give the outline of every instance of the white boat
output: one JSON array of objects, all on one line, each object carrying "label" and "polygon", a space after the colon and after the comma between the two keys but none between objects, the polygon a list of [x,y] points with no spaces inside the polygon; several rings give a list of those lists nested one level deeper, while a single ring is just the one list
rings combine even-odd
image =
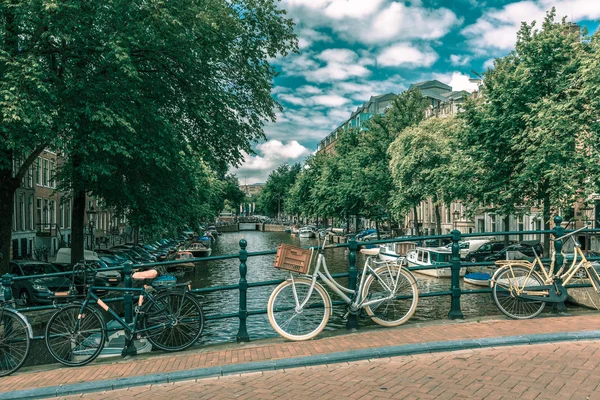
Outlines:
[{"label": "white boat", "polygon": [[212,249],[199,242],[194,242],[196,243],[192,243],[188,246],[189,247],[180,251],[188,252],[192,253],[193,256],[197,258],[202,257],[206,257],[210,256]]},{"label": "white boat", "polygon": [[299,233],[298,234],[300,238],[312,238],[316,237],[316,235],[314,229],[311,227],[303,227],[299,229]]},{"label": "white boat", "polygon": [[[418,247],[407,252],[406,259],[409,267],[431,266],[435,266],[439,264],[447,264],[451,262],[452,253],[450,249],[440,247],[436,248]],[[451,267],[435,267],[437,268],[414,270],[413,272],[425,275],[441,278],[451,278]],[[459,276],[462,277],[466,274],[466,267],[461,267]]]},{"label": "white boat", "polygon": [[479,273],[473,273],[465,274],[463,279],[465,283],[468,283],[473,285],[480,286],[488,287],[491,276],[489,273],[481,272],[477,272]]},{"label": "white boat", "polygon": [[408,252],[416,247],[416,243],[412,242],[398,242],[396,243],[388,243],[380,245],[381,251],[379,254],[379,259],[383,261],[400,261],[405,257]]}]

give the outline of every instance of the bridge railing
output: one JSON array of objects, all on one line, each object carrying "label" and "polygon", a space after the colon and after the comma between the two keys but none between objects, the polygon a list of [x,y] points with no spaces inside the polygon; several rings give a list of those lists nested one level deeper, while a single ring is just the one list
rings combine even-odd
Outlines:
[{"label": "bridge railing", "polygon": [[[555,220],[556,226],[550,230],[487,232],[466,234],[456,230],[444,235],[420,236],[358,242],[352,236],[348,242],[332,245],[337,248],[348,248],[348,272],[333,274],[335,278],[348,277],[348,288],[356,288],[358,271],[356,267],[357,251],[360,246],[370,246],[382,244],[404,242],[423,242],[427,240],[451,240],[451,259],[449,263],[432,266],[409,267],[409,270],[422,270],[449,267],[451,272],[450,290],[419,293],[419,297],[433,297],[446,296],[450,297],[449,319],[459,319],[464,317],[461,308],[461,296],[492,292],[489,288],[475,289],[461,289],[460,284],[460,271],[462,267],[475,266],[493,266],[495,262],[480,262],[474,263],[461,261],[459,242],[465,239],[478,237],[553,234],[556,238],[567,232],[561,225],[562,219],[558,216]],[[242,239],[240,243],[240,252],[233,254],[205,257],[189,260],[185,262],[206,262],[237,259],[239,263],[239,277],[238,282],[225,285],[193,289],[192,292],[197,295],[221,291],[239,290],[239,306],[237,312],[206,315],[207,320],[238,318],[239,322],[236,338],[237,342],[245,342],[250,340],[247,328],[247,316],[266,314],[267,298],[264,302],[266,308],[247,310],[248,289],[277,285],[284,280],[280,279],[248,283],[247,278],[247,264],[253,257],[276,255],[276,250],[248,252],[246,240]],[[150,269],[160,265],[167,266],[181,264],[181,260],[175,260],[104,269],[122,271],[124,287],[117,290],[124,295],[102,299],[106,303],[123,302],[124,318],[128,321],[132,321],[133,305],[136,296],[126,290],[133,287],[132,269]],[[72,271],[48,274],[27,276],[17,276],[6,274],[2,276],[2,284],[5,302],[12,300],[12,286],[14,282],[53,276],[71,276]],[[55,305],[20,307],[19,311],[24,312],[55,309]],[[358,316],[350,314],[346,324],[347,329],[358,328]],[[555,268],[559,269],[563,261],[560,255],[561,241],[554,241],[557,252],[557,258]],[[600,234],[600,229],[586,229],[581,234]],[[574,284],[567,287],[586,287],[591,286],[584,284]],[[600,260],[600,257],[589,257],[589,260]],[[334,305],[345,304],[337,300]],[[107,291],[115,289],[107,287]]]}]

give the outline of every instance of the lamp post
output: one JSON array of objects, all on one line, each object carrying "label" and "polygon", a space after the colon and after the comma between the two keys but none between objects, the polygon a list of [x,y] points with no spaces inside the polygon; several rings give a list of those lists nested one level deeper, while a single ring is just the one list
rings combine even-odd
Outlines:
[{"label": "lamp post", "polygon": [[[588,204],[585,204],[583,208],[580,210],[584,213],[586,228],[587,228],[590,215],[587,213],[593,211],[594,208],[589,206]],[[585,248],[586,254],[589,250],[589,234],[585,233]]]},{"label": "lamp post", "polygon": [[93,251],[94,245],[94,237],[93,232],[95,221],[95,217],[97,213],[92,205],[86,212],[86,213],[88,217],[89,230],[90,234],[90,244],[89,249]]},{"label": "lamp post", "polygon": [[460,212],[457,210],[456,210],[452,213],[453,217],[453,229],[456,230],[457,221],[460,216]]}]

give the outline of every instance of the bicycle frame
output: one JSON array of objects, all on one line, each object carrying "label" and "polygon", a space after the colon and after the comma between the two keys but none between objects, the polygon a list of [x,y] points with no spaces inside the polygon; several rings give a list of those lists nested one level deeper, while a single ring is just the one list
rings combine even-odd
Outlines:
[{"label": "bicycle frame", "polygon": [[[359,284],[357,290],[347,288],[338,283],[331,275],[328,269],[323,251],[324,245],[319,251],[315,268],[311,276],[309,275],[311,279],[311,285],[305,299],[300,303],[296,290],[293,273],[290,273],[290,278],[292,282],[292,289],[297,309],[303,309],[310,298],[316,284],[317,278],[321,278],[322,281],[348,304],[357,309],[386,301],[394,297],[394,291],[388,286],[386,282],[381,281],[381,284],[393,294],[386,298],[378,299],[365,302],[362,295],[366,278],[368,273],[374,274],[376,270],[371,267],[370,262],[373,259],[369,255],[364,264]],[[398,275],[393,286],[397,286]],[[320,271],[322,264],[324,273]],[[346,295],[346,293],[351,294],[352,298]]]},{"label": "bicycle frame", "polygon": [[[97,287],[93,286],[89,288],[86,298],[80,307],[79,318],[76,324],[76,330],[79,329],[79,322],[85,310],[85,307],[91,304],[96,304],[105,311],[109,313],[113,319],[119,323],[129,335],[133,335],[157,329],[158,328],[165,327],[169,324],[164,323],[146,328],[147,329],[137,329],[137,324],[139,317],[142,313],[139,312],[145,300],[147,300],[156,305],[154,298],[144,287],[140,288],[111,288],[111,291],[130,292],[139,293],[139,299],[137,305],[138,312],[135,313],[132,323],[130,325],[123,319],[93,292],[95,290],[105,290],[105,287]],[[164,310],[161,311],[170,319],[171,315]],[[182,291],[182,298],[186,295],[187,291]],[[178,315],[181,310],[177,310]]]}]

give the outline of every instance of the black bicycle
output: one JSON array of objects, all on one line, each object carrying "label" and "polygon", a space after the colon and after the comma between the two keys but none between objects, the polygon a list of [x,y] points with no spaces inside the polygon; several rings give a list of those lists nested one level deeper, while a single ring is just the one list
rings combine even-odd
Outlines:
[{"label": "black bicycle", "polygon": [[[133,321],[130,325],[93,292],[106,288],[87,285],[87,294],[83,303],[71,304],[61,308],[52,315],[46,328],[45,341],[50,354],[59,362],[67,366],[83,366],[94,360],[101,353],[107,338],[107,327],[102,314],[98,307],[107,312],[124,328],[127,338],[124,349],[132,345],[134,339],[144,337],[154,346],[165,351],[180,351],[192,346],[199,338],[204,328],[204,315],[201,305],[189,291],[189,282],[175,285],[164,289],[155,290],[145,285],[139,288],[111,288],[111,291],[132,292],[138,296]],[[154,279],[158,275],[156,269],[133,273],[132,278],[136,280]]]}]

